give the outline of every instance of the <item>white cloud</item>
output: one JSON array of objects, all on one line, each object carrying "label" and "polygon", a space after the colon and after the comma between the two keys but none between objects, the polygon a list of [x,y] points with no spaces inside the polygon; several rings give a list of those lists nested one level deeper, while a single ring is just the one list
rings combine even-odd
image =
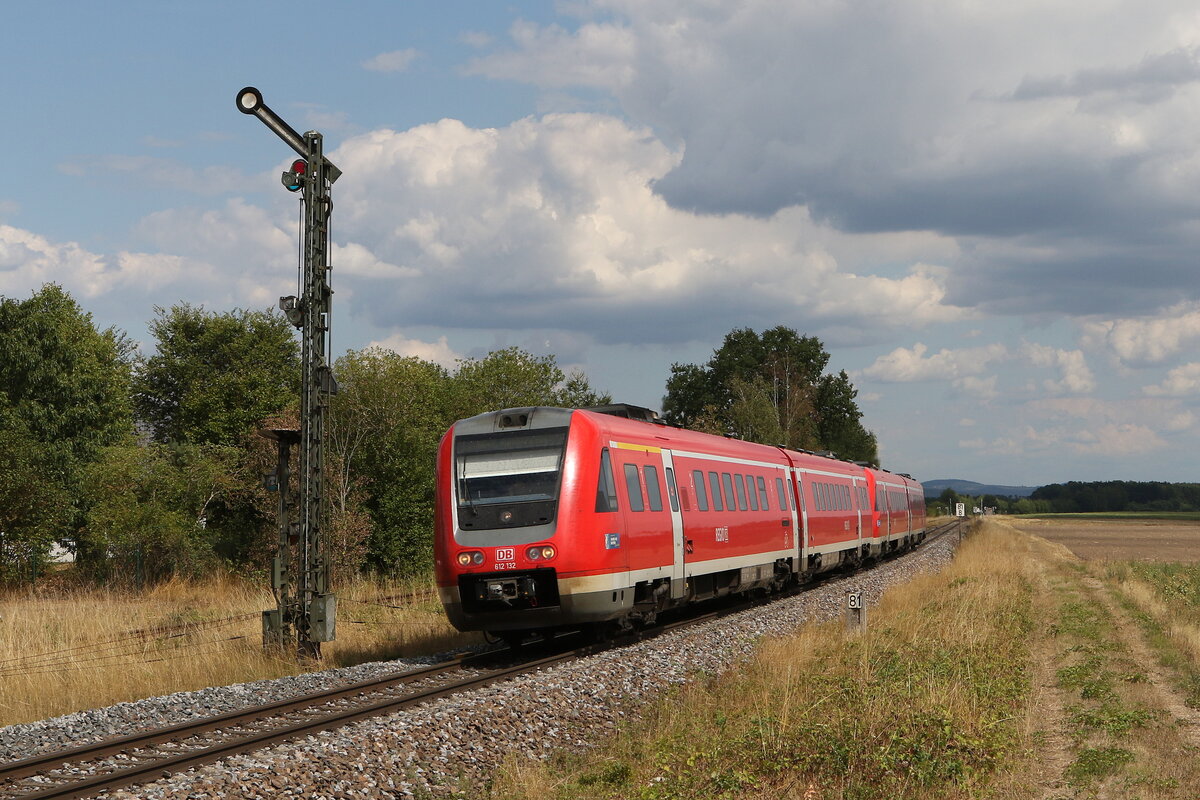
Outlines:
[{"label": "white cloud", "polygon": [[1176,433],[1183,432],[1191,429],[1196,425],[1197,417],[1192,411],[1184,411],[1168,417],[1163,427],[1165,431]]},{"label": "white cloud", "polygon": [[475,60],[467,68],[468,74],[483,74],[489,77],[521,81],[547,87],[587,86],[615,91],[623,88],[634,80],[637,39],[633,31],[620,24],[584,24],[571,33],[556,24],[542,27],[530,22],[518,21],[509,30],[517,51],[493,54]]},{"label": "white cloud", "polygon": [[990,400],[998,397],[997,383],[998,379],[996,375],[983,378],[968,375],[958,379],[953,382],[954,387],[965,394],[976,397],[982,400]]},{"label": "white cloud", "polygon": [[370,71],[385,72],[403,72],[422,54],[419,50],[412,48],[407,48],[395,51],[381,53],[367,60],[362,63],[363,68]]},{"label": "white cloud", "polygon": [[859,373],[867,377],[887,382],[906,382],[935,380],[954,381],[964,377],[978,375],[991,363],[1008,357],[1008,349],[1002,344],[996,343],[983,347],[954,350],[945,348],[927,357],[928,347],[919,341],[911,349],[900,347],[881,357]]},{"label": "white cloud", "polygon": [[1061,379],[1057,381],[1045,380],[1042,385],[1046,391],[1052,394],[1085,394],[1096,390],[1096,383],[1093,373],[1087,365],[1084,355],[1080,350],[1065,350],[1028,342],[1024,342],[1020,354],[1035,366],[1061,369]]},{"label": "white cloud", "polygon": [[404,356],[414,356],[418,358],[436,363],[449,369],[454,367],[458,359],[463,358],[463,355],[453,350],[449,344],[446,336],[441,336],[434,342],[427,342],[417,339],[406,338],[401,333],[395,333],[385,339],[371,342],[367,347],[378,347],[390,350]]},{"label": "white cloud", "polygon": [[26,230],[6,225],[0,225],[0,295],[12,297],[35,291],[48,281],[61,284],[69,290],[91,297],[104,293],[113,287],[112,270],[104,257],[87,251],[75,242],[53,243],[44,237]]},{"label": "white cloud", "polygon": [[1135,455],[1154,451],[1167,447],[1166,442],[1147,426],[1130,423],[1117,425],[1110,424],[1093,431],[1081,432],[1071,446],[1077,453],[1117,457]]},{"label": "white cloud", "polygon": [[383,262],[372,254],[366,247],[353,242],[346,245],[332,244],[330,262],[337,273],[358,277],[396,279],[412,277],[419,275],[417,270]]},{"label": "white cloud", "polygon": [[1167,308],[1154,317],[1123,318],[1083,323],[1083,340],[1087,345],[1108,347],[1120,361],[1131,364],[1160,363],[1200,339],[1200,302],[1186,301]]},{"label": "white cloud", "polygon": [[[355,295],[378,309],[404,306],[410,322],[464,327],[578,329],[615,341],[682,341],[710,334],[713,327],[806,319],[805,326],[840,325],[868,338],[893,327],[911,328],[964,316],[964,311],[943,302],[945,270],[921,258],[949,252],[943,240],[925,233],[848,236],[813,220],[803,208],[788,208],[766,219],[734,214],[714,216],[673,208],[652,188],[679,161],[680,155],[646,131],[604,114],[555,114],[494,129],[473,129],[456,120],[444,120],[400,132],[380,130],[349,139],[330,156],[346,173],[338,185],[338,228],[363,262],[397,265],[396,284]],[[907,259],[909,265],[897,275],[854,274],[841,260]]]},{"label": "white cloud", "polygon": [[1200,362],[1192,362],[1170,370],[1161,384],[1143,387],[1143,392],[1150,396],[1167,396],[1178,397],[1195,394],[1200,394]]},{"label": "white cloud", "polygon": [[1113,0],[1098,14],[1080,14],[1076,0],[998,5],[904,0],[883,6],[848,3],[782,4],[771,0],[719,3],[582,0],[558,8],[574,20],[513,25],[508,41],[469,63],[468,72],[537,86],[560,108],[571,108],[562,98],[578,86],[575,100],[596,108],[616,101],[625,117],[651,126],[681,157],[653,185],[673,206],[717,213],[740,212],[766,217],[803,204],[815,219],[854,232],[923,231],[965,238],[955,281],[946,284],[948,302],[1014,313],[1136,313],[1170,298],[1196,297],[1192,268],[1200,232],[1187,226],[1198,216],[1194,187],[1200,176],[1200,146],[1190,132],[1200,126],[1200,74],[1197,46],[1183,31],[1196,28],[1193,11],[1181,2],[1158,3],[1150,13],[1138,0]]}]

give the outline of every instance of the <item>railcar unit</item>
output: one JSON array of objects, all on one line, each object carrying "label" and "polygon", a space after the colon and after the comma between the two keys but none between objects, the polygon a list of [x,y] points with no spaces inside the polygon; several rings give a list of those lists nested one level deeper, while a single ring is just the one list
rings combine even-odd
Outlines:
[{"label": "railcar unit", "polygon": [[912,546],[925,535],[923,488],[912,478],[830,457],[673,428],[653,421],[652,412],[623,405],[596,410],[531,407],[490,412],[456,422],[439,445],[435,517],[435,564],[440,597],[451,621],[459,630],[484,630],[514,641],[531,632],[650,623],[666,609],[737,592],[778,588],[824,571]]}]

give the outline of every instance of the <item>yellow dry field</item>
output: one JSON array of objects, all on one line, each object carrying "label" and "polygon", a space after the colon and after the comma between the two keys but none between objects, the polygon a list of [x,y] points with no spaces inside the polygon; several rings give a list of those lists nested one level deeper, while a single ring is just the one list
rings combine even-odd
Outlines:
[{"label": "yellow dry field", "polygon": [[460,634],[449,625],[429,581],[385,583],[365,581],[338,588],[337,641],[324,644],[322,662],[298,662],[292,653],[263,649],[260,611],[275,604],[269,591],[258,585],[225,576],[201,582],[173,581],[139,592],[45,585],[0,594],[0,726],[164,694],[453,649],[479,640],[478,634]]},{"label": "yellow dry field", "polygon": [[1200,562],[1200,521],[1128,520],[1106,519],[1089,520],[1069,519],[1039,519],[1005,518],[1006,522],[1019,530],[1036,535],[1066,547],[1081,560],[1185,562]]}]

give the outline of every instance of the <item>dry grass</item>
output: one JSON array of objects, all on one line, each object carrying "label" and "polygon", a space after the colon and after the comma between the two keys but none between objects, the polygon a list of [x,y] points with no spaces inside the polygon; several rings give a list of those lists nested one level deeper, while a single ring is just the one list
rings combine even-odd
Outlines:
[{"label": "dry grass", "polygon": [[847,634],[841,623],[809,626],[788,637],[762,643],[751,662],[717,679],[693,684],[646,710],[645,726],[631,727],[587,757],[567,754],[544,768],[512,761],[496,780],[491,796],[517,800],[537,798],[794,798],[829,799],[974,797],[992,774],[1023,748],[1018,718],[1026,717],[1026,636],[1032,625],[1028,540],[991,529],[965,542],[951,568],[892,589],[870,613],[868,632]]},{"label": "dry grass", "polygon": [[339,590],[338,641],[324,644],[322,664],[302,664],[262,648],[260,611],[275,605],[269,590],[226,575],[203,582],[171,581],[141,593],[93,589],[65,588],[13,591],[0,598],[0,725],[28,721],[150,696],[298,673],[303,671],[453,648],[479,639],[456,633],[446,621],[429,581],[400,583],[360,582]]},{"label": "dry grass", "polygon": [[[1116,588],[1119,602],[1140,631],[1149,647],[1150,658],[1162,665],[1167,680],[1192,712],[1192,725],[1200,725],[1200,663],[1200,565],[1193,563],[1110,562],[1095,566],[1093,572]],[[1200,735],[1194,741],[1200,746]]]},{"label": "dry grass", "polygon": [[[512,761],[495,780],[491,797],[517,800],[556,798],[563,800],[801,798],[808,800],[894,800],[898,798],[986,798],[993,800],[1089,798],[1200,798],[1200,763],[1186,708],[1148,670],[1145,646],[1106,586],[1063,546],[1021,532],[1002,521],[990,520],[961,547],[953,564],[942,572],[890,590],[870,615],[868,632],[848,635],[839,624],[810,626],[789,637],[763,643],[751,661],[733,673],[688,686],[643,711],[644,719],[586,754],[558,754],[546,767]],[[1178,592],[1200,601],[1200,582],[1189,567],[1133,566],[1129,570],[1161,570]],[[1124,585],[1150,613],[1161,614],[1173,603],[1125,576]],[[1192,641],[1185,629],[1176,638]]]}]

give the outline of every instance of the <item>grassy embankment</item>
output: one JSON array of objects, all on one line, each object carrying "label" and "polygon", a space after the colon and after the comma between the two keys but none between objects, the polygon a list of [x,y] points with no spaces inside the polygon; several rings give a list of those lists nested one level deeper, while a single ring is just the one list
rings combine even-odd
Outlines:
[{"label": "grassy embankment", "polygon": [[260,611],[275,605],[269,591],[237,579],[225,578],[202,582],[173,581],[143,592],[53,587],[10,592],[0,597],[0,726],[156,695],[252,680],[453,648],[479,639],[459,634],[449,626],[429,580],[413,582],[364,582],[339,589],[338,639],[324,644],[321,664],[299,664],[287,655],[262,648]]},{"label": "grassy embankment", "polygon": [[760,646],[755,658],[731,674],[700,680],[643,710],[642,718],[592,752],[557,755],[548,765],[512,759],[492,786],[494,797],[583,799],[752,798],[854,799],[943,798],[1196,797],[1200,770],[1167,713],[1156,705],[1149,687],[1079,563],[1062,548],[992,521],[963,543],[955,562],[940,574],[922,577],[888,592],[871,614],[867,633],[847,633],[841,624],[814,625]]}]

